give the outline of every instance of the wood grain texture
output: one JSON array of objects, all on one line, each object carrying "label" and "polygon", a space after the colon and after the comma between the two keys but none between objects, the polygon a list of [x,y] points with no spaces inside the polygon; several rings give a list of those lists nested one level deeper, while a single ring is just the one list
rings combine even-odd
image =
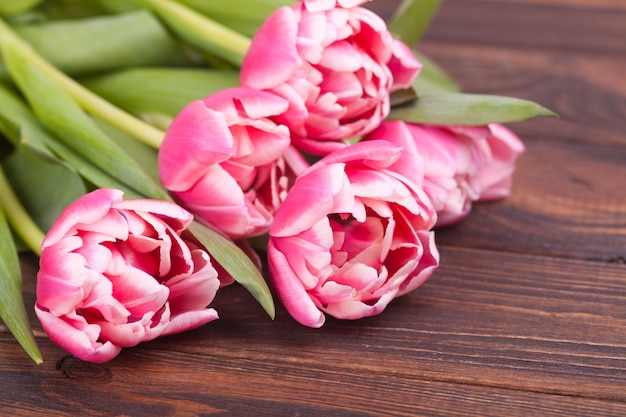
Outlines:
[{"label": "wood grain texture", "polygon": [[[32,364],[5,329],[0,331],[0,415],[29,416],[467,416],[626,416],[626,149],[626,4],[618,0],[446,0],[425,38],[417,46],[447,69],[467,91],[510,95],[537,101],[561,114],[558,120],[536,120],[510,125],[525,141],[528,151],[519,159],[512,196],[503,201],[476,204],[470,216],[457,226],[436,231],[443,262],[433,277],[418,290],[394,301],[382,315],[357,321],[330,320],[317,331],[297,325],[279,304],[275,321],[270,321],[243,288],[233,286],[220,291],[214,305],[221,319],[195,331],[156,340],[127,350],[108,364],[92,365],[75,359],[48,340],[31,312],[31,318],[45,361],[40,367]],[[22,259],[26,303],[32,313],[35,288],[36,258],[27,255]],[[368,5],[388,18],[397,1],[376,0]]]},{"label": "wood grain texture", "polygon": [[429,28],[428,36],[434,39],[446,40],[473,45],[477,44],[504,45],[518,48],[567,50],[573,53],[587,52],[615,54],[624,54],[626,50],[626,27],[623,16],[624,7],[588,2],[586,7],[570,3],[568,7],[550,2],[535,2],[531,5],[521,1],[475,0],[446,0],[439,14],[440,19]]},{"label": "wood grain texture", "polygon": [[[3,363],[2,378],[12,382],[13,390],[0,393],[0,411],[10,410],[28,415],[31,411],[89,415],[154,415],[156,409],[162,415],[318,415],[495,415],[539,412],[545,415],[568,415],[588,409],[599,415],[617,415],[626,410],[626,356],[625,265],[609,264],[481,250],[442,248],[442,266],[433,278],[417,291],[395,301],[383,315],[355,322],[331,320],[319,331],[301,327],[280,308],[275,322],[266,319],[242,288],[232,287],[222,291],[215,303],[222,319],[201,329],[178,336],[161,339],[124,351],[116,360],[104,365],[92,365],[72,358],[43,337],[38,338],[48,363],[38,368],[28,362],[5,333],[0,339],[0,354],[8,363]],[[454,414],[438,414],[447,410],[456,410]]]}]

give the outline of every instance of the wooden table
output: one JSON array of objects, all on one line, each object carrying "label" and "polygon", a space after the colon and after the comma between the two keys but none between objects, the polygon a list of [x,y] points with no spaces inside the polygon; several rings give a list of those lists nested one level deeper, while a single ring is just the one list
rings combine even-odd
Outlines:
[{"label": "wooden table", "polygon": [[[352,322],[331,320],[320,330],[301,327],[279,305],[276,321],[269,320],[249,295],[238,286],[222,290],[215,304],[222,318],[196,331],[147,343],[126,351],[106,365],[87,364],[69,356],[46,338],[34,316],[32,321],[45,362],[35,366],[6,331],[0,333],[0,415],[23,416],[352,416],[576,416],[626,416],[626,2],[619,0],[447,0],[418,48],[438,61],[469,91],[509,95],[535,100],[561,114],[560,120],[544,119],[510,125],[528,145],[514,178],[514,195],[505,201],[477,205],[468,219],[456,227],[437,232],[443,265],[422,288],[393,302],[381,316]],[[23,258],[27,307],[32,311],[36,258]],[[371,5],[386,16],[397,2],[378,0]]]}]

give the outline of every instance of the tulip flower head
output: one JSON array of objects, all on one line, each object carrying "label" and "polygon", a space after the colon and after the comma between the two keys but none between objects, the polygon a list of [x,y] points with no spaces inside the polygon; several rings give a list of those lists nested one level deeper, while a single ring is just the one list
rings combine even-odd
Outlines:
[{"label": "tulip flower head", "polygon": [[[288,105],[286,100],[271,93],[242,88],[228,88],[202,100],[193,101],[180,112],[170,126],[159,151],[159,170],[161,181],[178,203],[194,214],[196,218],[233,239],[245,238],[266,233],[280,200],[271,197],[281,193],[278,189],[285,182],[279,160],[290,144],[290,134],[287,127],[274,123],[270,118],[284,112]],[[260,188],[266,191],[259,193]]]},{"label": "tulip flower head", "polygon": [[483,126],[439,126],[412,124],[398,121],[384,123],[374,131],[366,136],[364,140],[388,140],[404,148],[401,157],[391,168],[415,182],[426,192],[438,213],[437,226],[445,226],[457,223],[467,216],[471,209],[473,202],[500,199],[510,195],[512,178],[517,157],[524,151],[524,145],[518,137],[502,125],[494,124]]},{"label": "tulip flower head", "polygon": [[293,145],[313,154],[324,155],[335,149],[345,146],[348,139],[365,134],[380,124],[390,111],[389,93],[398,89],[407,88],[418,74],[421,66],[408,47],[391,36],[384,21],[374,13],[360,6],[364,1],[309,0],[298,2],[290,7],[282,7],[270,16],[255,35],[241,67],[241,84],[246,87],[273,92],[289,100],[289,109],[276,118],[291,129]]},{"label": "tulip flower head", "polygon": [[437,267],[439,258],[431,229],[436,220],[436,215],[426,195],[409,181],[387,169],[399,156],[401,149],[387,141],[370,141],[353,145],[333,152],[313,165],[299,176],[277,213],[269,233],[268,256],[271,281],[279,297],[293,318],[306,326],[321,327],[325,320],[324,313],[342,319],[355,319],[381,313],[392,299],[412,291],[424,282]]},{"label": "tulip flower head", "polygon": [[221,283],[207,253],[185,237],[184,232],[192,220],[191,214],[173,203],[153,200],[123,200],[121,190],[99,189],[82,197],[67,207],[50,230],[43,242],[37,285],[36,313],[45,331],[53,341],[80,359],[98,363],[107,361],[118,355],[122,348],[134,346],[141,342],[195,328],[218,318],[216,310],[208,307]]}]

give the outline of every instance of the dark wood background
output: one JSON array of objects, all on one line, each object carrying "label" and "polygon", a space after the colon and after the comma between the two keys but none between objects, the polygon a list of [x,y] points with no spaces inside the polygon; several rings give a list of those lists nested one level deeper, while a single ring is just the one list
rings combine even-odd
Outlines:
[{"label": "dark wood background", "polygon": [[[6,331],[0,332],[0,415],[25,416],[486,416],[626,416],[626,1],[616,0],[446,0],[418,49],[434,58],[456,78],[466,91],[509,95],[535,100],[559,113],[562,118],[534,120],[511,125],[527,144],[514,178],[514,195],[505,201],[477,205],[468,219],[459,225],[437,233],[443,263],[433,277],[417,291],[394,301],[381,316],[351,322],[331,320],[319,331],[300,326],[279,306],[276,320],[271,322],[246,292],[235,286],[221,291],[215,304],[222,319],[195,331],[130,348],[108,364],[94,366],[72,358],[46,338],[36,320],[32,320],[45,362],[35,366]],[[32,310],[37,259],[25,256],[23,264],[27,305]],[[376,0],[370,5],[387,17],[398,1]]]}]

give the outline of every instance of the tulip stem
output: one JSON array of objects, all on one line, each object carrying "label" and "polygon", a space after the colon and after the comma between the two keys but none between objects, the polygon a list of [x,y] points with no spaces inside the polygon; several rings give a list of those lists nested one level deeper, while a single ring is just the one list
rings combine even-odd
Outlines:
[{"label": "tulip stem", "polygon": [[5,212],[8,222],[16,233],[28,247],[30,249],[39,256],[41,255],[41,245],[44,239],[45,235],[32,219],[23,206],[14,192],[0,165],[0,208]]},{"label": "tulip stem", "polygon": [[132,0],[137,4],[150,9],[159,16],[168,27],[179,36],[203,51],[214,54],[239,68],[250,45],[250,38],[219,23],[184,5],[171,0]]},{"label": "tulip stem", "polygon": [[164,132],[126,112],[95,94],[56,68],[34,50],[14,32],[7,23],[0,19],[0,48],[4,43],[5,39],[12,39],[20,48],[25,58],[29,63],[37,68],[53,80],[67,92],[82,108],[123,131],[130,134],[138,140],[158,149],[164,137]]}]

